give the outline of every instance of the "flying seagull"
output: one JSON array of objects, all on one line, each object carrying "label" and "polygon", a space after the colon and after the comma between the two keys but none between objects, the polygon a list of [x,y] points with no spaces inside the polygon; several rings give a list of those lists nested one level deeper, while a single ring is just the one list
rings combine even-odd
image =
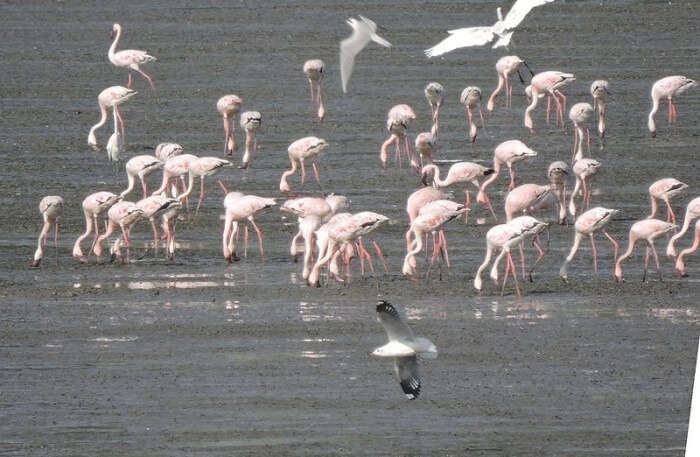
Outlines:
[{"label": "flying seagull", "polygon": [[365,48],[370,41],[374,41],[379,44],[386,47],[391,47],[391,43],[376,34],[377,26],[374,22],[360,15],[360,19],[350,18],[345,22],[353,28],[352,36],[340,42],[340,67],[343,93],[347,93],[347,87],[353,68],[356,55]]},{"label": "flying seagull", "polygon": [[483,26],[462,28],[448,31],[450,35],[432,48],[426,50],[425,54],[429,57],[439,56],[462,47],[483,46],[495,42],[491,48],[505,47],[509,45],[514,30],[524,19],[533,8],[555,1],[553,0],[517,0],[504,18],[500,6],[497,10],[498,21],[491,26]]},{"label": "flying seagull", "polygon": [[430,340],[420,337],[414,337],[410,329],[400,317],[396,309],[390,303],[380,300],[376,307],[377,319],[383,326],[389,339],[388,343],[375,349],[371,355],[382,357],[389,357],[394,358],[394,368],[403,391],[408,399],[414,399],[418,397],[421,388],[417,360],[418,353],[423,357],[433,359],[437,357],[437,348]]}]

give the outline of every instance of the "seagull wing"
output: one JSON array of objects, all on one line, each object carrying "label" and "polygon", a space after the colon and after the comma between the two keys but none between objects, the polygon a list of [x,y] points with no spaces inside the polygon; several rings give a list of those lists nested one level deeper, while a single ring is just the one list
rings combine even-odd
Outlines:
[{"label": "seagull wing", "polygon": [[357,54],[364,49],[370,40],[370,36],[366,31],[355,28],[351,36],[340,43],[340,63],[342,87],[344,93],[347,93],[347,86],[354,67],[354,61]]},{"label": "seagull wing", "polygon": [[390,340],[398,340],[409,341],[413,340],[413,335],[410,329],[400,317],[393,305],[385,301],[380,301],[376,308],[378,321],[383,325],[389,339]]},{"label": "seagull wing", "polygon": [[421,384],[417,362],[417,358],[414,354],[413,356],[395,358],[394,368],[402,389],[407,398],[412,400],[418,397],[421,389]]},{"label": "seagull wing", "polygon": [[491,27],[484,26],[472,27],[447,31],[450,35],[439,43],[425,51],[426,56],[432,57],[441,55],[462,47],[481,46],[486,45],[494,39],[495,35]]},{"label": "seagull wing", "polygon": [[524,19],[533,8],[555,1],[553,0],[517,0],[506,15],[503,21],[503,26],[505,30],[511,30],[517,27]]}]

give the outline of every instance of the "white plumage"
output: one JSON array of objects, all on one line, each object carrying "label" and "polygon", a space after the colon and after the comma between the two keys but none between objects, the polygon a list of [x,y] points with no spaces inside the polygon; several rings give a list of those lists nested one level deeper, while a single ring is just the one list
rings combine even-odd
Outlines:
[{"label": "white plumage", "polygon": [[391,43],[376,34],[377,25],[372,21],[362,16],[358,16],[361,19],[349,18],[346,23],[353,28],[353,32],[351,36],[340,43],[340,67],[343,93],[347,93],[347,85],[353,70],[356,55],[364,49],[370,41],[374,41],[379,44],[386,47],[391,47]]}]

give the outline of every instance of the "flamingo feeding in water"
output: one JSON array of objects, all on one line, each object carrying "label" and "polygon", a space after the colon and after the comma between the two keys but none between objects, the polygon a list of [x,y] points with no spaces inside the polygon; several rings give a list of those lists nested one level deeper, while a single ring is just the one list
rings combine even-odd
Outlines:
[{"label": "flamingo feeding in water", "polygon": [[[120,201],[109,208],[108,212],[108,225],[106,231],[95,240],[94,251],[96,256],[100,257],[102,253],[102,242],[110,236],[115,230],[118,225],[121,230],[121,240],[117,237],[111,251],[112,256],[111,261],[118,257],[121,258],[121,254],[120,247],[123,241],[125,248],[130,246],[130,227],[141,218],[143,214],[143,210],[134,203],[126,201]],[[126,262],[128,263],[128,250]]]},{"label": "flamingo feeding in water", "polygon": [[317,106],[317,115],[322,123],[325,117],[326,111],[323,99],[323,93],[322,86],[324,67],[324,62],[319,59],[312,59],[305,62],[303,66],[303,71],[309,81],[311,96],[311,104]]},{"label": "flamingo feeding in water", "polygon": [[217,102],[216,109],[222,116],[225,133],[224,151],[224,155],[232,155],[233,152],[237,150],[235,139],[235,130],[236,122],[235,117],[240,110],[241,105],[243,101],[240,97],[234,94],[221,96]]},{"label": "flamingo feeding in water", "polygon": [[[545,94],[550,95],[554,100],[556,104],[558,125],[563,125],[563,114],[566,109],[566,97],[559,89],[567,85],[576,80],[573,74],[556,71],[547,71],[536,74],[531,80],[530,89],[532,95],[530,105],[525,109],[524,124],[534,134],[534,124],[532,118],[532,112],[537,106],[541,97]],[[547,118],[549,119],[550,104],[548,102],[547,113]]]},{"label": "flamingo feeding in water", "polygon": [[596,275],[598,274],[597,257],[597,252],[594,239],[595,233],[601,231],[610,241],[613,245],[614,249],[614,258],[613,262],[616,262],[619,249],[619,244],[605,229],[614,216],[619,213],[619,210],[605,208],[603,207],[595,207],[585,212],[578,217],[575,223],[575,236],[573,244],[569,253],[560,269],[559,275],[564,282],[568,282],[568,265],[573,259],[579,247],[581,242],[585,236],[589,237],[591,244],[593,256],[594,271]]},{"label": "flamingo feeding in water", "polygon": [[129,70],[129,76],[127,88],[131,88],[133,84],[132,75],[132,70],[137,72],[147,79],[152,88],[155,90],[151,77],[139,68],[139,66],[158,59],[141,50],[124,50],[116,52],[117,45],[121,37],[122,29],[121,24],[114,23],[110,32],[110,38],[114,38],[108,52],[108,57],[111,63],[117,67],[127,67]]},{"label": "flamingo feeding in water", "polygon": [[663,178],[653,183],[649,188],[649,193],[651,204],[651,213],[646,217],[650,219],[655,217],[658,210],[658,200],[662,200],[666,203],[667,211],[666,222],[676,223],[676,218],[669,200],[680,194],[688,188],[688,185],[679,181],[674,178]]},{"label": "flamingo feeding in water", "polygon": [[288,177],[296,173],[298,167],[297,163],[301,164],[301,185],[303,186],[306,177],[305,166],[305,160],[313,160],[312,165],[315,179],[321,187],[318,167],[316,162],[316,158],[322,151],[328,147],[326,140],[313,136],[309,136],[294,141],[288,148],[288,154],[291,164],[291,169],[286,171],[282,174],[279,187],[281,192],[292,192],[287,180]]},{"label": "flamingo feeding in water", "polygon": [[559,212],[558,217],[560,226],[561,225],[565,224],[567,219],[566,200],[566,186],[567,176],[569,173],[569,167],[564,161],[556,161],[549,164],[547,175],[551,185],[558,195],[559,207]]},{"label": "flamingo feeding in water", "polygon": [[415,143],[415,149],[420,157],[421,167],[433,163],[433,154],[438,146],[438,139],[436,135],[431,132],[422,132],[416,136]]},{"label": "flamingo feeding in water", "polygon": [[52,225],[54,228],[54,238],[56,253],[56,262],[58,262],[58,239],[59,219],[63,213],[64,201],[62,197],[58,196],[46,196],[40,201],[39,210],[42,216],[44,222],[38,240],[37,246],[31,267],[39,267],[41,261],[43,257],[43,246],[45,243]]},{"label": "flamingo feeding in water", "polygon": [[603,146],[603,141],[606,131],[606,117],[607,97],[611,95],[608,88],[609,84],[607,80],[595,80],[591,86],[591,94],[593,98],[593,106],[595,113],[597,116],[597,127],[601,142],[601,149]]},{"label": "flamingo feeding in water", "polygon": [[511,222],[514,217],[519,213],[528,213],[533,212],[540,202],[547,197],[548,194],[555,189],[552,185],[541,185],[530,183],[520,185],[509,192],[505,199],[504,208],[507,222]]},{"label": "flamingo feeding in water", "polygon": [[[233,259],[238,262],[239,258],[236,253],[236,239],[238,235],[239,227],[239,223],[246,222],[251,225],[257,234],[259,246],[260,255],[264,256],[262,233],[254,219],[254,215],[258,212],[271,207],[276,204],[275,200],[271,198],[266,198],[253,195],[243,195],[229,198],[233,193],[228,193],[224,201],[225,211],[225,222],[222,240],[222,245],[224,258],[230,263]],[[247,257],[248,227],[246,224],[244,236],[244,257]]]},{"label": "flamingo feeding in water", "polygon": [[194,181],[196,177],[200,177],[200,193],[195,213],[195,218],[197,215],[204,197],[205,189],[205,177],[214,175],[221,171],[223,168],[232,166],[231,162],[227,160],[214,157],[202,157],[192,160],[189,164],[189,179],[188,186],[184,193],[177,197],[180,202],[191,193],[194,185]]},{"label": "flamingo feeding in water", "polygon": [[676,257],[675,242],[685,234],[693,220],[700,218],[700,197],[696,197],[688,203],[686,210],[682,227],[680,231],[672,236],[669,241],[666,252],[668,256],[672,258]]},{"label": "flamingo feeding in water", "polygon": [[676,261],[675,267],[682,277],[688,276],[685,272],[685,268],[684,257],[692,253],[697,250],[700,245],[700,220],[697,220],[695,226],[695,235],[693,244],[689,247],[685,249],[680,252]]},{"label": "flamingo feeding in water", "polygon": [[86,226],[86,231],[76,241],[74,245],[72,255],[84,263],[88,262],[87,257],[83,255],[81,245],[82,241],[90,235],[94,226],[95,238],[88,254],[92,251],[99,236],[99,226],[98,219],[99,215],[106,211],[117,202],[121,200],[121,197],[113,193],[104,191],[100,191],[89,195],[83,200],[82,205]]},{"label": "flamingo feeding in water", "polygon": [[502,165],[505,164],[509,170],[510,178],[509,190],[515,189],[515,175],[514,164],[528,158],[537,156],[537,152],[531,149],[519,140],[508,140],[499,144],[494,151],[494,164],[493,168],[494,172],[482,185],[481,189],[485,192],[486,188],[498,177]]},{"label": "flamingo feeding in water", "polygon": [[128,180],[128,187],[119,196],[123,198],[129,194],[134,188],[136,177],[138,177],[141,183],[143,192],[143,198],[145,199],[148,193],[145,178],[147,176],[159,169],[163,168],[164,164],[163,162],[154,156],[146,155],[140,155],[134,157],[128,161],[125,166]]},{"label": "flamingo feeding in water", "polygon": [[521,82],[524,82],[520,74],[519,69],[522,65],[525,65],[533,76],[535,75],[529,68],[524,60],[514,55],[500,57],[495,66],[498,76],[498,85],[489,98],[487,104],[487,110],[492,113],[495,109],[495,101],[501,90],[505,89],[506,103],[506,107],[510,108],[512,105],[512,85],[510,80],[515,73],[517,73]]},{"label": "flamingo feeding in water", "polygon": [[432,124],[431,132],[436,136],[439,132],[439,112],[443,101],[444,87],[439,82],[430,82],[425,86],[424,91],[426,98],[430,104],[431,110]]},{"label": "flamingo feeding in water", "polygon": [[615,277],[617,281],[623,281],[622,263],[630,256],[637,241],[642,240],[646,241],[647,245],[646,251],[644,272],[642,282],[646,281],[650,252],[653,254],[660,280],[663,280],[657,253],[654,246],[654,240],[658,237],[677,229],[677,225],[656,219],[644,219],[633,224],[629,232],[629,240],[627,250],[617,260],[615,267]]},{"label": "flamingo feeding in water", "polygon": [[601,163],[594,159],[585,158],[575,162],[573,166],[573,171],[576,178],[576,182],[570,198],[569,209],[572,216],[576,216],[577,211],[575,203],[575,198],[582,187],[582,204],[585,204],[587,208],[590,204],[592,192],[591,186],[586,184],[588,178],[596,174]]},{"label": "flamingo feeding in water", "polygon": [[258,146],[256,137],[255,136],[255,131],[261,126],[262,120],[261,113],[256,111],[247,111],[241,114],[240,123],[241,126],[246,133],[245,151],[242,160],[242,164],[238,167],[245,170],[248,166],[252,157],[253,152],[257,151]]},{"label": "flamingo feeding in water", "polygon": [[416,119],[415,113],[409,105],[403,104],[392,106],[388,113],[386,126],[391,135],[382,145],[380,149],[380,159],[382,163],[382,167],[386,166],[388,155],[387,148],[394,142],[396,150],[396,160],[401,168],[401,147],[403,143],[405,153],[413,167],[417,168],[418,164],[413,155],[410,148],[407,132],[411,122]]},{"label": "flamingo feeding in water", "polygon": [[174,235],[169,227],[169,219],[173,217],[182,206],[181,202],[176,199],[167,197],[161,194],[143,198],[135,204],[143,212],[142,217],[149,220],[153,231],[154,239],[154,255],[157,255],[159,240],[158,232],[155,220],[158,217],[163,217],[163,228],[166,234],[166,250],[170,259],[172,260],[170,249],[174,241],[171,244],[171,239]]},{"label": "flamingo feeding in water", "polygon": [[674,101],[674,97],[689,89],[698,85],[697,82],[684,76],[669,76],[656,81],[653,85],[651,91],[652,107],[648,117],[648,127],[652,137],[656,137],[656,125],[654,117],[658,110],[661,99],[668,99],[669,111],[668,120],[669,124],[675,122],[677,115]]},{"label": "flamingo feeding in water", "polygon": [[[91,127],[88,137],[88,145],[97,151],[98,147],[96,138],[95,131],[100,128],[106,123],[107,117],[107,109],[112,108],[114,120],[118,120],[121,127],[121,136],[125,136],[124,122],[119,111],[118,106],[125,102],[138,93],[136,91],[122,86],[112,86],[102,90],[98,96],[98,103],[101,115],[100,121]],[[115,125],[115,134],[117,133]]]},{"label": "flamingo feeding in water", "polygon": [[482,292],[482,283],[481,274],[489,265],[495,251],[504,251],[508,262],[501,292],[501,295],[503,295],[508,275],[512,271],[517,294],[520,298],[521,294],[517,279],[517,270],[510,251],[512,247],[517,245],[523,240],[525,233],[517,228],[508,224],[500,224],[490,228],[486,235],[486,240],[487,250],[484,260],[478,269],[474,281],[474,287],[478,292]]},{"label": "flamingo feeding in water", "polygon": [[176,143],[164,142],[157,145],[154,152],[154,156],[160,160],[165,163],[169,159],[178,155],[182,154],[183,150],[182,146]]},{"label": "flamingo feeding in water", "polygon": [[460,96],[460,102],[466,107],[468,131],[468,138],[471,144],[475,144],[477,133],[477,127],[473,117],[473,110],[478,108],[479,114],[484,132],[487,134],[481,105],[482,94],[481,89],[475,86],[467,86],[462,92]]},{"label": "flamingo feeding in water", "polygon": [[590,132],[587,124],[594,116],[594,108],[587,102],[573,104],[569,112],[569,117],[574,125],[574,143],[572,155],[572,164],[577,161],[583,158],[584,126],[587,139],[588,151],[590,154]]}]

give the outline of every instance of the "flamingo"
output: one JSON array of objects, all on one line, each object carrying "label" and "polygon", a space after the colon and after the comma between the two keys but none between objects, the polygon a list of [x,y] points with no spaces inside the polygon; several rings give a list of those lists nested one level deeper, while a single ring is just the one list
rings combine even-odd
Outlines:
[{"label": "flamingo", "polygon": [[698,85],[697,82],[684,76],[668,76],[656,81],[653,85],[651,90],[652,108],[648,116],[648,127],[652,137],[656,137],[656,125],[654,117],[659,108],[660,100],[664,98],[668,99],[669,109],[669,125],[676,120],[677,114],[673,98],[687,90]]},{"label": "flamingo", "polygon": [[512,271],[517,294],[520,298],[521,295],[517,279],[517,271],[510,251],[512,247],[519,244],[525,236],[524,232],[508,224],[500,224],[490,228],[486,235],[486,244],[487,248],[484,260],[478,269],[473,283],[474,287],[478,292],[482,292],[482,283],[481,274],[489,265],[495,251],[504,251],[508,262],[501,292],[501,295],[503,295],[508,275]]},{"label": "flamingo", "polygon": [[371,20],[360,15],[359,20],[354,18],[348,18],[346,22],[353,30],[352,35],[340,43],[340,67],[342,87],[343,93],[347,93],[347,88],[353,69],[356,56],[368,45],[371,40],[385,47],[391,47],[391,43],[376,34],[377,25]]},{"label": "flamingo", "polygon": [[[402,269],[402,273],[415,279],[417,275],[417,271],[415,255],[421,251],[423,247],[423,236],[431,232],[434,237],[439,229],[441,233],[437,234],[437,242],[434,242],[433,254],[431,258],[430,267],[432,266],[439,253],[442,253],[449,268],[449,261],[447,255],[447,246],[445,237],[441,229],[443,225],[452,220],[469,211],[465,206],[448,200],[436,200],[424,206],[421,210],[419,215],[413,220],[409,229],[414,235],[414,240],[405,257]],[[427,275],[431,271],[429,267]]]},{"label": "flamingo", "polygon": [[240,123],[241,126],[246,133],[246,138],[245,151],[242,160],[242,164],[238,167],[241,169],[246,169],[250,162],[252,153],[256,151],[258,147],[255,132],[261,125],[262,121],[261,113],[256,111],[247,111],[241,114]]},{"label": "flamingo", "polygon": [[700,220],[697,220],[695,226],[695,236],[693,244],[688,248],[681,251],[676,261],[675,266],[676,270],[682,275],[680,276],[686,277],[685,268],[684,257],[692,253],[697,250],[700,245]]},{"label": "flamingo", "polygon": [[326,140],[313,136],[309,136],[297,140],[290,144],[288,148],[288,154],[291,164],[291,169],[286,171],[282,174],[279,187],[281,192],[292,192],[288,184],[287,178],[295,173],[298,167],[297,162],[301,164],[301,185],[303,186],[306,175],[304,163],[306,159],[313,160],[312,165],[315,179],[321,187],[319,172],[317,164],[315,160],[319,156],[322,151],[328,147]]},{"label": "flamingo", "polygon": [[606,130],[606,112],[607,98],[610,93],[609,89],[609,84],[607,80],[595,80],[591,86],[591,94],[593,98],[593,108],[598,118],[597,127],[601,141],[601,149],[603,145],[602,141],[604,138]]},{"label": "flamingo", "polygon": [[[450,198],[450,195],[434,187],[423,187],[410,194],[407,200],[406,209],[409,219],[409,223],[412,223],[414,219],[418,216],[421,208],[433,201],[440,200],[444,200]],[[405,234],[406,240],[406,246],[408,250],[412,244],[412,236],[413,232],[409,229]]]},{"label": "flamingo", "polygon": [[597,254],[594,238],[595,232],[602,232],[610,241],[614,248],[614,258],[613,262],[616,262],[619,249],[619,244],[605,229],[614,216],[618,214],[619,210],[602,207],[596,207],[586,211],[577,218],[575,224],[575,236],[573,244],[569,253],[561,267],[559,273],[560,277],[564,282],[568,282],[568,265],[573,259],[579,247],[581,242],[585,236],[589,237],[591,244],[593,256],[594,272],[598,275]]},{"label": "flamingo", "polygon": [[425,86],[424,91],[426,98],[430,104],[432,123],[431,133],[435,135],[439,134],[439,111],[443,101],[444,88],[443,85],[437,82],[430,82]]},{"label": "flamingo", "polygon": [[128,161],[125,166],[128,180],[128,188],[121,192],[120,197],[124,198],[133,190],[136,177],[138,177],[141,183],[143,191],[143,198],[145,199],[148,193],[145,178],[147,176],[159,169],[163,168],[164,164],[163,162],[154,156],[148,155],[140,155],[134,157]]},{"label": "flamingo", "polygon": [[[171,158],[166,161],[163,166],[163,178],[161,186],[157,190],[153,192],[153,195],[167,192],[167,190],[170,179],[180,177],[182,186],[182,191],[184,192],[186,188],[184,175],[189,172],[189,168],[191,163],[199,157],[191,154],[182,154]],[[177,194],[174,184],[171,190],[171,194],[174,198]]]},{"label": "flamingo", "polygon": [[688,203],[686,210],[682,227],[680,231],[672,236],[669,241],[666,252],[668,257],[674,258],[676,257],[675,242],[685,234],[693,220],[700,218],[700,197],[696,197]]},{"label": "flamingo", "polygon": [[[316,250],[318,258],[324,257],[331,242],[330,235],[331,230],[336,230],[339,225],[346,224],[353,215],[349,212],[335,213],[328,221],[319,226],[315,233],[316,243]],[[329,274],[338,279],[340,275],[340,268],[338,264],[339,256],[333,255],[329,265]],[[354,250],[350,244],[344,245],[351,252],[346,252],[346,269],[349,268],[349,258],[354,256]],[[362,266],[364,263],[364,259],[363,258]]]},{"label": "flamingo", "polygon": [[558,195],[559,209],[558,219],[561,226],[566,223],[567,216],[566,203],[566,178],[569,172],[569,167],[564,161],[556,161],[549,164],[547,175],[552,186],[556,191]]},{"label": "flamingo", "polygon": [[494,151],[494,164],[493,168],[494,172],[491,177],[482,183],[481,189],[485,192],[486,188],[498,177],[502,165],[505,164],[509,170],[510,178],[509,190],[515,189],[515,177],[514,164],[528,158],[537,156],[537,152],[531,149],[519,140],[508,140],[499,144]]},{"label": "flamingo", "polygon": [[[440,179],[440,171],[437,165],[433,164],[426,165],[422,170],[422,175],[423,183],[427,185],[427,177],[432,171],[433,175],[433,184],[437,187],[446,187],[455,183],[471,183],[478,189],[477,194],[477,202],[488,207],[494,219],[497,220],[496,214],[492,207],[491,202],[484,189],[482,189],[479,183],[479,179],[495,173],[493,169],[471,162],[457,162],[451,166],[444,180]],[[465,185],[465,190],[466,198],[465,207],[470,209],[471,200],[469,192]],[[465,216],[465,223],[467,221]]]},{"label": "flamingo", "polygon": [[81,246],[82,241],[91,234],[94,226],[95,234],[95,239],[90,250],[91,252],[99,236],[99,228],[98,217],[116,203],[121,200],[121,197],[113,193],[104,191],[100,191],[89,195],[82,201],[82,206],[86,224],[86,231],[76,241],[73,248],[72,255],[83,263],[87,263],[88,259],[83,253]]},{"label": "flamingo", "polygon": [[[536,74],[531,81],[531,104],[525,109],[524,124],[534,134],[534,126],[531,113],[536,107],[542,95],[547,94],[553,98],[557,107],[558,124],[563,125],[563,114],[566,109],[566,97],[558,90],[576,80],[573,74],[556,71],[547,71]],[[547,118],[549,118],[549,105],[548,103],[547,114]]]},{"label": "flamingo", "polygon": [[590,202],[592,191],[586,184],[586,180],[593,175],[596,174],[601,163],[594,159],[584,158],[575,162],[573,166],[573,171],[576,178],[576,182],[569,203],[569,210],[572,216],[576,216],[576,211],[577,211],[574,199],[582,187],[582,203],[585,203],[586,207],[590,206]]},{"label": "flamingo", "polygon": [[324,68],[324,62],[319,59],[312,59],[305,62],[303,66],[303,71],[307,78],[310,84],[311,100],[312,106],[317,103],[317,114],[319,121],[323,122],[326,112],[323,99],[323,95],[322,84]]},{"label": "flamingo", "polygon": [[523,184],[510,191],[506,197],[504,206],[507,222],[511,222],[517,213],[525,213],[532,212],[534,207],[545,198],[549,193],[556,189],[551,185],[541,185],[529,183],[530,184]]},{"label": "flamingo", "polygon": [[[164,230],[166,233],[166,250],[170,258],[171,233],[170,229],[166,227],[168,220],[174,216],[182,205],[177,199],[165,197],[163,194],[146,197],[136,203],[137,208],[142,210],[142,217],[149,220],[153,231],[154,239],[154,255],[157,255],[159,240],[158,232],[155,220],[158,217],[163,217],[164,224]],[[166,218],[166,213],[169,213]]]},{"label": "flamingo", "polygon": [[[313,286],[319,287],[320,283],[319,279],[321,267],[335,256],[340,254],[338,247],[346,243],[351,244],[363,236],[375,230],[389,220],[386,216],[376,213],[368,211],[364,211],[353,215],[349,218],[336,224],[328,230],[328,245],[324,256],[318,258],[310,272],[308,279],[308,283]],[[357,247],[361,257],[366,256],[369,260],[369,254],[358,240]]]},{"label": "flamingo", "polygon": [[[98,96],[98,103],[101,115],[100,121],[91,127],[88,137],[88,145],[96,151],[99,150],[95,134],[95,131],[100,128],[106,123],[107,115],[107,108],[112,108],[114,118],[120,122],[122,138],[125,134],[124,123],[118,108],[118,106],[125,102],[138,93],[136,91],[122,86],[112,86],[102,90]],[[116,125],[115,132],[116,134]]]},{"label": "flamingo", "polygon": [[224,155],[232,155],[233,152],[237,150],[235,139],[235,117],[240,110],[241,105],[243,101],[238,95],[232,94],[227,94],[218,99],[216,107],[218,112],[222,115],[223,123],[225,132],[224,151]]},{"label": "flamingo", "polygon": [[382,145],[380,151],[380,159],[384,168],[387,162],[387,150],[390,144],[394,143],[396,148],[396,157],[400,167],[401,165],[401,144],[403,141],[404,151],[415,169],[418,165],[410,149],[407,133],[408,128],[411,122],[416,119],[415,113],[409,105],[403,104],[392,106],[387,115],[387,121],[386,126],[391,135]]},{"label": "flamingo", "polygon": [[[235,243],[238,233],[240,222],[247,222],[251,225],[257,234],[260,252],[260,256],[264,256],[263,244],[261,231],[255,222],[254,215],[259,212],[276,204],[275,200],[271,198],[266,198],[253,195],[244,195],[237,198],[226,198],[224,202],[226,213],[224,230],[222,239],[223,253],[224,257],[229,263],[233,260],[238,261],[239,259],[235,251]],[[247,257],[248,228],[246,224],[244,239],[245,241],[244,250],[244,257]]]},{"label": "flamingo", "polygon": [[524,82],[520,74],[519,69],[522,65],[525,65],[533,76],[535,75],[529,68],[524,60],[514,55],[500,57],[495,66],[498,76],[498,85],[489,98],[487,104],[487,110],[492,113],[495,108],[495,101],[501,90],[505,87],[506,103],[506,107],[510,108],[512,105],[512,84],[510,83],[510,79],[516,72],[520,78],[520,82]]},{"label": "flamingo", "polygon": [[111,63],[117,67],[127,67],[129,70],[129,77],[127,87],[130,89],[133,83],[132,78],[132,70],[137,72],[147,79],[152,88],[155,90],[151,77],[139,68],[141,65],[158,60],[145,51],[137,50],[123,50],[116,53],[116,48],[121,36],[122,28],[120,24],[114,23],[110,32],[110,38],[114,39],[108,51],[108,57]]},{"label": "flamingo", "polygon": [[[130,227],[141,218],[143,214],[143,210],[134,203],[126,201],[120,201],[111,206],[108,211],[108,223],[106,231],[101,235],[97,239],[94,246],[95,255],[99,258],[102,253],[102,242],[106,239],[113,233],[118,225],[121,230],[121,238],[126,248],[130,246]],[[117,238],[112,249],[112,260],[117,257],[121,258],[121,253],[120,249],[121,241]],[[128,251],[127,253],[127,263],[128,261]]]},{"label": "flamingo", "polygon": [[51,227],[54,226],[54,239],[56,251],[56,260],[58,263],[58,238],[59,220],[63,212],[64,204],[63,198],[59,196],[46,196],[40,201],[39,210],[42,216],[44,222],[38,240],[37,247],[31,267],[39,267],[43,256],[43,247]]},{"label": "flamingo", "polygon": [[482,94],[481,89],[475,86],[467,86],[462,92],[460,96],[460,102],[466,107],[468,130],[468,138],[471,144],[475,144],[477,133],[477,126],[473,119],[473,109],[478,108],[480,118],[482,123],[482,127],[486,134],[486,130],[481,105]]},{"label": "flamingo", "polygon": [[491,26],[482,26],[462,28],[448,31],[449,36],[436,45],[424,51],[427,57],[439,56],[462,47],[483,46],[494,42],[492,48],[507,47],[517,26],[521,23],[533,8],[549,3],[555,0],[516,0],[504,18],[502,14],[501,7],[497,8],[498,21]]},{"label": "flamingo", "polygon": [[169,159],[178,155],[182,154],[183,150],[182,146],[176,143],[167,142],[163,142],[158,144],[155,149],[154,153],[155,157],[165,163]]},{"label": "flamingo", "polygon": [[653,183],[649,188],[649,193],[651,204],[651,213],[646,217],[650,219],[655,217],[658,209],[658,200],[662,200],[666,203],[667,211],[666,222],[676,223],[675,215],[671,206],[669,200],[684,192],[688,187],[688,185],[673,178],[663,178]]},{"label": "flamingo", "polygon": [[231,167],[232,163],[227,160],[214,157],[201,157],[193,160],[189,163],[189,179],[188,186],[184,193],[178,196],[177,198],[180,202],[191,193],[194,185],[194,179],[199,176],[200,180],[200,193],[197,206],[195,213],[195,218],[197,215],[204,197],[205,189],[205,177],[214,175],[221,171],[222,168]]},{"label": "flamingo", "polygon": [[631,254],[635,244],[638,240],[642,239],[647,242],[644,272],[642,282],[646,281],[650,250],[653,254],[660,280],[663,280],[657,253],[654,246],[654,240],[658,237],[677,229],[677,225],[656,219],[644,219],[633,224],[629,233],[629,241],[627,250],[617,259],[615,267],[615,277],[617,281],[623,281],[622,264]]},{"label": "flamingo", "polygon": [[422,132],[416,136],[415,143],[415,149],[420,157],[422,165],[433,164],[433,154],[438,146],[438,139],[436,135],[430,132]]},{"label": "flamingo", "polygon": [[[525,276],[525,265],[526,261],[523,246],[524,241],[532,236],[533,240],[533,246],[535,246],[538,252],[538,257],[528,273],[529,281],[533,283],[532,273],[544,256],[546,251],[542,249],[538,243],[540,233],[548,228],[548,224],[541,221],[531,216],[518,216],[507,223],[511,226],[524,235],[518,245],[520,255],[523,279]],[[500,262],[506,251],[502,251],[496,259],[491,269],[490,274],[491,279],[497,284],[498,278],[498,270]]]},{"label": "flamingo", "polygon": [[574,143],[572,155],[572,163],[583,158],[583,148],[584,126],[587,135],[588,147],[588,151],[590,154],[590,133],[587,124],[594,116],[594,110],[593,106],[586,102],[573,104],[569,112],[569,117],[574,125]]}]

